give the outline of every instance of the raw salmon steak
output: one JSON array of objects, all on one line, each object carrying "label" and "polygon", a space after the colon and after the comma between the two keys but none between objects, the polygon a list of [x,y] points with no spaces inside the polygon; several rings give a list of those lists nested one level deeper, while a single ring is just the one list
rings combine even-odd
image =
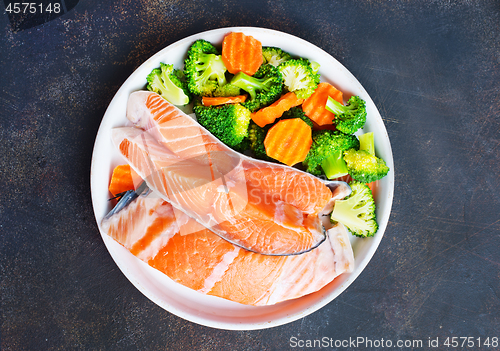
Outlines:
[{"label": "raw salmon steak", "polygon": [[[325,239],[324,231],[317,212],[328,202],[332,195],[328,188],[323,200],[319,204],[299,189],[304,186],[303,174],[296,173],[290,168],[282,168],[280,174],[276,174],[275,169],[258,167],[234,154],[225,155],[216,163],[207,164],[203,154],[200,162],[197,158],[183,159],[157,143],[150,134],[133,127],[122,127],[113,130],[113,139],[122,154],[134,169],[156,193],[178,210],[182,211],[213,232],[234,244],[254,252],[275,255],[297,254],[308,251],[317,246]],[[212,161],[221,155],[211,152]],[[315,189],[308,189],[314,193]]]},{"label": "raw salmon steak", "polygon": [[120,128],[113,130],[114,143],[136,172],[165,200],[177,209],[182,211],[216,234],[234,244],[251,251],[269,255],[288,255],[304,253],[320,245],[326,237],[318,214],[331,202],[332,192],[321,180],[309,174],[287,166],[252,159],[234,151],[223,144],[193,119],[155,93],[142,91],[131,94],[127,108],[127,118],[139,128]]},{"label": "raw salmon steak", "polygon": [[151,192],[148,196],[140,196],[121,211],[103,220],[101,226],[103,230],[137,257],[152,267],[160,271],[176,282],[204,294],[216,296],[247,305],[271,305],[283,301],[300,297],[318,291],[339,275],[352,270],[354,263],[353,253],[345,228],[340,225],[328,231],[328,238],[315,249],[299,255],[285,256],[270,256],[250,252],[232,244],[209,231],[183,212],[177,210],[166,201]]}]

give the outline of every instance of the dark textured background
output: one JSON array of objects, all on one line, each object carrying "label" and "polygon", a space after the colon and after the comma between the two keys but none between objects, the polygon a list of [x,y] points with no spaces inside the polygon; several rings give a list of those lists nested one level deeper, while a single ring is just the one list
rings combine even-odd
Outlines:
[{"label": "dark textured background", "polygon": [[[2,350],[161,350],[288,350],[291,336],[303,339],[365,337],[384,340],[460,337],[500,337],[500,34],[500,3],[496,1],[250,1],[90,1],[80,1],[71,11],[49,22],[23,30],[11,25],[6,13],[0,14],[0,294],[1,308],[0,345]],[[318,312],[290,324],[266,330],[236,332],[211,329],[187,322],[157,307],[132,286],[115,265],[103,244],[95,222],[90,196],[89,173],[94,138],[107,105],[126,78],[149,56],[187,35],[224,26],[260,26],[284,31],[302,38],[326,50],[353,73],[370,94],[383,116],[393,147],[396,177],[393,211],[383,241],[368,267],[342,295]]]}]

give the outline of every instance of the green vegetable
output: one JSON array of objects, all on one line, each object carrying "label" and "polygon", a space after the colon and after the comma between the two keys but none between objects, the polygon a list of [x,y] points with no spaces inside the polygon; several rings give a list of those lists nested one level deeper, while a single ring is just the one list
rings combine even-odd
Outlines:
[{"label": "green vegetable", "polygon": [[338,150],[334,152],[321,163],[321,167],[325,174],[328,179],[333,179],[341,177],[347,175],[348,171],[347,166],[343,158],[343,150]]},{"label": "green vegetable", "polygon": [[315,73],[318,73],[320,66],[320,64],[318,62],[312,61],[310,63],[312,71]]},{"label": "green vegetable", "polygon": [[252,152],[256,158],[271,161],[269,160],[274,160],[268,156],[264,145],[264,141],[267,134],[268,128],[263,128],[259,126],[252,121],[251,121],[249,126],[248,133],[249,147]]},{"label": "green vegetable", "polygon": [[276,67],[280,64],[288,60],[292,59],[292,56],[288,53],[277,47],[262,47],[263,61],[264,64],[270,64]]},{"label": "green vegetable", "polygon": [[213,92],[213,96],[220,97],[227,97],[240,95],[241,92],[239,87],[236,86],[228,83],[221,86],[217,87],[215,91]]},{"label": "green vegetable", "polygon": [[203,126],[222,142],[228,146],[239,150],[241,149],[240,145],[248,135],[248,129],[251,118],[251,112],[246,108],[240,104],[227,104],[219,106],[210,106],[196,105],[192,108],[195,114],[198,122]]},{"label": "green vegetable", "polygon": [[301,99],[305,99],[311,95],[317,87],[320,81],[320,75],[313,70],[309,60],[302,58],[291,59],[282,63],[278,66],[278,69],[282,75],[285,87],[289,91],[293,92]]},{"label": "green vegetable", "polygon": [[[328,130],[319,130],[317,131],[313,131],[313,142],[306,158],[302,164],[306,167],[306,171],[314,175],[319,176],[325,174],[330,177],[333,174],[341,173],[345,172],[342,159],[337,153],[350,149],[359,149],[359,142],[356,136],[342,133],[343,132]],[[323,168],[324,165],[326,169]]]},{"label": "green vegetable", "polygon": [[389,170],[384,160],[375,156],[364,150],[350,149],[344,152],[344,159],[347,165],[348,170],[351,177],[359,182],[368,183],[378,180],[386,176]]},{"label": "green vegetable", "polygon": [[375,208],[375,204],[371,190],[366,184],[354,181],[349,183],[352,190],[351,194],[343,200],[339,200],[335,201],[334,208],[330,219],[335,222],[339,222],[346,226],[349,231],[354,235],[361,237],[370,237],[374,235],[378,229],[378,224],[376,220]]},{"label": "green vegetable", "polygon": [[325,108],[329,111],[335,114],[334,125],[335,123],[337,129],[347,134],[353,134],[359,129],[363,127],[366,121],[366,112],[365,101],[358,96],[352,96],[348,101],[347,105],[343,105],[330,97],[328,99]]},{"label": "green vegetable", "polygon": [[153,69],[147,77],[147,89],[157,93],[163,97],[166,100],[175,105],[187,105],[191,100],[190,92],[188,90],[186,81],[182,79],[182,71],[176,69],[170,64],[160,63],[160,68]]},{"label": "green vegetable", "polygon": [[359,149],[367,151],[370,155],[375,155],[374,138],[374,133],[372,132],[368,132],[370,133],[365,133],[359,136],[360,145]]},{"label": "green vegetable", "polygon": [[270,105],[280,97],[283,90],[283,80],[281,75],[277,68],[269,64],[262,64],[253,76],[250,76],[242,72],[237,73],[231,80],[230,85],[235,86],[247,92],[251,98],[246,102],[242,104],[251,111],[254,112],[263,107]]},{"label": "green vegetable", "polygon": [[281,118],[282,119],[300,118],[301,119],[312,128],[314,128],[314,124],[313,123],[309,117],[307,117],[300,106],[296,106],[284,112]]},{"label": "green vegetable", "polygon": [[201,39],[194,42],[188,50],[184,70],[188,84],[188,88],[192,94],[200,96],[221,96],[221,91],[227,93],[221,88],[227,83],[226,74],[226,68],[217,49],[208,41]]}]

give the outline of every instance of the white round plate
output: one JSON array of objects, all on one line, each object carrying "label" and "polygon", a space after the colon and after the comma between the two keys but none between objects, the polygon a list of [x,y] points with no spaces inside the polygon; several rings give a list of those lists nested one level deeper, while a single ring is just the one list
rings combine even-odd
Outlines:
[{"label": "white round plate", "polygon": [[[125,276],[148,298],[166,310],[189,321],[215,328],[234,330],[250,330],[274,327],[294,321],[315,312],[333,300],[351,284],[367,265],[379,245],[387,225],[392,205],[394,184],[393,159],[388,135],[379,112],[367,92],[350,72],[326,52],[306,41],[291,35],[273,30],[250,27],[232,27],[208,31],[191,36],[172,44],[154,55],[141,65],[124,83],[113,98],[104,116],[95,141],[91,167],[91,192],[95,216],[104,242],[112,257]],[[343,92],[346,99],[352,95],[358,95],[366,101],[367,111],[367,122],[362,132],[374,132],[377,155],[385,160],[391,170],[387,176],[379,181],[375,193],[379,229],[375,237],[362,239],[351,236],[355,259],[355,270],[351,273],[342,275],[319,291],[304,297],[270,306],[255,307],[243,305],[212,296],[204,295],[180,285],[138,259],[103,232],[100,226],[101,220],[111,208],[107,200],[109,196],[107,189],[113,168],[126,162],[115,149],[111,141],[111,129],[126,125],[125,115],[127,100],[130,93],[145,88],[146,77],[152,69],[159,66],[161,62],[173,64],[177,68],[183,68],[184,57],[190,45],[197,39],[204,39],[216,45],[220,45],[225,35],[233,31],[242,32],[259,40],[263,46],[276,46],[294,55],[308,58],[319,63],[322,80],[330,83]]]}]

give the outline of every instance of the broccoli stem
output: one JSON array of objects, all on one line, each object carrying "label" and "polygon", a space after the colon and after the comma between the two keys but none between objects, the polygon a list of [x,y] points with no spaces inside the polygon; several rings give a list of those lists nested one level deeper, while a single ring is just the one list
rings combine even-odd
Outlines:
[{"label": "broccoli stem", "polygon": [[343,150],[339,150],[334,152],[321,163],[321,167],[322,167],[328,179],[333,179],[347,175],[348,171],[346,163],[343,158]]},{"label": "broccoli stem", "polygon": [[327,100],[325,108],[336,115],[339,115],[344,113],[353,107],[349,105],[346,106],[340,103],[331,97],[329,96]]},{"label": "broccoli stem", "polygon": [[328,100],[326,100],[325,110],[326,109],[337,116],[352,110],[357,110],[355,109],[360,108],[354,104],[343,105],[339,102],[330,96],[329,95]]},{"label": "broccoli stem", "polygon": [[252,100],[256,98],[257,92],[262,90],[266,90],[266,86],[271,79],[272,78],[257,78],[248,75],[243,72],[240,72],[235,75],[231,81],[231,84],[236,86],[246,91],[250,96]]},{"label": "broccoli stem", "polygon": [[167,75],[162,73],[163,79],[165,85],[166,91],[164,92],[167,100],[174,105],[185,105],[189,103],[189,97],[185,93],[182,88],[175,85],[172,81]]},{"label": "broccoli stem", "polygon": [[359,136],[360,148],[358,149],[366,151],[370,154],[374,156],[375,156],[374,137],[374,133],[372,132],[368,132],[370,133],[365,133]]}]

